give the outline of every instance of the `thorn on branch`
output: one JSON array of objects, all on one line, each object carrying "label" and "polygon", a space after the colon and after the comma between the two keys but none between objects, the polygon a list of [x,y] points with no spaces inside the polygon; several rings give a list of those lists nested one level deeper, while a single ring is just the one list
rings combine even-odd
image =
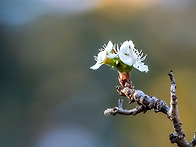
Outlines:
[{"label": "thorn on branch", "polygon": [[123,109],[123,99],[119,99],[118,102],[118,107],[119,109]]}]

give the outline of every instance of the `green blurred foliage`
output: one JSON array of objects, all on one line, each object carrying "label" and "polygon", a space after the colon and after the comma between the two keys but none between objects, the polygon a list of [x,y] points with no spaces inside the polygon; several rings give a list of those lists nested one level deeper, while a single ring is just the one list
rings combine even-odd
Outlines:
[{"label": "green blurred foliage", "polygon": [[[152,111],[136,116],[112,116],[104,117],[103,112],[106,108],[116,106],[119,97],[115,90],[115,86],[119,84],[117,80],[118,75],[116,71],[103,66],[98,71],[93,71],[88,68],[95,63],[93,56],[97,54],[99,48],[110,40],[114,42],[119,43],[129,39],[133,40],[137,48],[148,55],[145,63],[149,66],[150,71],[146,74],[134,70],[132,73],[132,79],[136,89],[140,89],[149,95],[155,96],[165,101],[169,104],[170,94],[170,84],[168,75],[169,69],[173,69],[177,85],[177,93],[179,104],[180,115],[186,135],[187,140],[191,141],[193,134],[196,129],[196,119],[195,115],[196,111],[196,101],[195,97],[196,83],[195,77],[196,73],[195,59],[196,53],[196,33],[195,2],[193,1],[190,5],[185,7],[172,9],[168,7],[160,5],[155,5],[148,7],[139,7],[126,2],[122,3],[118,2],[100,6],[93,10],[79,15],[65,16],[50,14],[44,16],[31,23],[22,26],[12,27],[1,25],[0,31],[1,67],[0,77],[1,83],[0,109],[1,115],[0,127],[1,131],[0,136],[0,146],[16,147],[47,146],[43,142],[45,135],[47,140],[47,133],[57,128],[69,130],[68,135],[71,143],[79,141],[80,146],[114,146],[115,147],[122,146],[126,147],[131,146],[177,146],[171,144],[168,137],[169,133],[173,131],[172,123],[162,114],[156,114]],[[125,98],[125,108],[134,108],[129,105]],[[85,132],[90,135],[81,135]],[[74,134],[78,137],[74,139]],[[66,146],[75,146],[70,144]],[[89,145],[86,144],[90,140]]]}]

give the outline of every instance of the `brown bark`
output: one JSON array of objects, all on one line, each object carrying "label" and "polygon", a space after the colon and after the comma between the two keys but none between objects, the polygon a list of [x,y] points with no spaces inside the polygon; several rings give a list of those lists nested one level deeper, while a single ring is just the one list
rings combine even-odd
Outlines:
[{"label": "brown bark", "polygon": [[172,71],[171,69],[168,75],[169,75],[171,83],[171,88],[170,92],[171,96],[170,103],[170,107],[162,100],[146,95],[143,91],[139,90],[135,90],[132,85],[130,78],[125,75],[124,74],[119,76],[119,82],[121,86],[117,86],[116,88],[119,95],[127,97],[130,101],[131,104],[135,102],[139,105],[135,108],[130,110],[123,109],[123,100],[119,99],[118,103],[118,107],[110,108],[104,111],[104,114],[107,115],[113,114],[114,115],[118,114],[127,115],[136,115],[142,112],[145,113],[149,110],[154,110],[157,114],[157,112],[161,112],[164,114],[172,121],[174,129],[175,132],[171,133],[169,136],[171,143],[175,143],[180,147],[194,147],[196,144],[196,131],[192,141],[192,142],[189,143],[185,138],[185,133],[184,135],[182,124],[180,120],[178,109],[178,104],[177,97],[175,93],[176,85],[174,78],[174,76]]}]

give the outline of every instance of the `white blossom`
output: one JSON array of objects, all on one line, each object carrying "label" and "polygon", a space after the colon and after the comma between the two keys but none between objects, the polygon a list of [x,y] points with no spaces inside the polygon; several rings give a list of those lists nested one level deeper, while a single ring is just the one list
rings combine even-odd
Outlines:
[{"label": "white blossom", "polygon": [[106,53],[107,57],[109,57],[111,59],[117,56],[118,54],[116,48],[115,50],[115,45],[113,45],[113,44],[110,40],[105,48]]},{"label": "white blossom", "polygon": [[106,52],[104,51],[100,51],[102,52],[98,53],[98,56],[94,59],[97,61],[96,64],[91,67],[90,68],[94,70],[98,69],[103,63],[103,62],[106,58]]},{"label": "white blossom", "polygon": [[[146,57],[146,54],[144,57],[142,51],[139,52],[135,47],[132,41],[130,40],[131,41],[126,41],[119,47],[119,46],[115,44],[115,46],[110,40],[107,45],[104,46],[98,54],[98,56],[94,59],[97,61],[96,64],[91,67],[90,68],[94,70],[98,69],[101,65],[105,64],[110,65],[117,68],[118,70],[123,71],[130,71],[132,66],[142,72],[148,72],[148,66],[143,63]],[[127,65],[128,66],[123,66],[123,64]],[[118,62],[121,60],[122,62]],[[113,61],[113,62],[110,61],[114,60]],[[120,65],[118,64],[120,63]]]},{"label": "white blossom", "polygon": [[143,56],[143,53],[138,51],[138,50],[134,48],[134,45],[132,41],[130,40],[131,41],[126,41],[121,45],[119,53],[119,57],[122,62],[139,70],[142,72],[148,72],[149,70],[148,71],[148,66],[143,63],[142,61],[144,61],[146,57],[146,56],[147,55]]},{"label": "white blossom", "polygon": [[106,47],[105,45],[102,50],[98,53],[98,56],[94,59],[97,61],[96,64],[91,67],[90,68],[94,70],[98,69],[103,63],[104,65],[104,61],[108,58],[109,59],[111,59],[117,56],[118,55],[116,50],[115,47],[111,41],[109,41]]}]

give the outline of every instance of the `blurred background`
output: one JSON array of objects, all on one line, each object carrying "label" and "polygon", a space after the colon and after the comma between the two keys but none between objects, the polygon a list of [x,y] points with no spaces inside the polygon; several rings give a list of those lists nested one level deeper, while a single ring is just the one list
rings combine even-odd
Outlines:
[{"label": "blurred background", "polygon": [[[116,106],[119,97],[115,89],[118,84],[118,72],[103,65],[97,72],[89,69],[95,62],[93,56],[97,55],[99,47],[111,40],[115,43],[120,43],[126,40],[133,40],[137,49],[143,50],[144,54],[148,54],[145,64],[149,66],[148,74],[132,70],[132,79],[136,89],[140,89],[149,95],[155,96],[169,103],[170,97],[170,81],[168,75],[169,69],[173,69],[177,85],[177,93],[179,104],[179,110],[187,140],[191,142],[196,126],[196,96],[196,60],[196,0],[163,0],[50,0],[1,0],[0,5],[0,125],[0,147],[111,147],[126,147],[155,146],[164,147],[177,146],[169,142],[169,135],[173,130],[172,124],[165,115],[151,111],[135,116],[103,116],[104,109]],[[131,110],[135,105],[128,105],[128,100],[124,97],[124,107]]]}]

